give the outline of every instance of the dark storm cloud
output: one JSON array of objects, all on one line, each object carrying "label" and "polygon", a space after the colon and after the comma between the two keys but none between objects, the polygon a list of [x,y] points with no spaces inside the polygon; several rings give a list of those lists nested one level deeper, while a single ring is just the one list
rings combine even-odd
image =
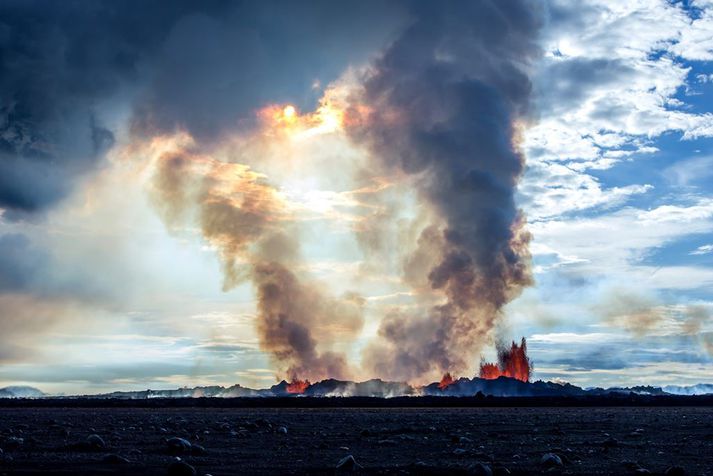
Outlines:
[{"label": "dark storm cloud", "polygon": [[71,192],[74,182],[97,167],[104,152],[115,143],[117,111],[124,106],[135,109],[134,130],[138,132],[172,130],[179,126],[204,139],[234,128],[265,100],[310,100],[312,80],[331,81],[348,63],[380,42],[394,22],[396,7],[366,2],[216,2],[69,1],[65,2],[39,1],[6,1],[0,4],[0,208],[6,209],[6,218],[15,218],[46,209]]},{"label": "dark storm cloud", "polygon": [[197,139],[210,140],[224,132],[250,125],[256,109],[268,103],[292,102],[305,107],[310,107],[321,94],[321,90],[312,88],[316,79],[323,85],[339,76],[350,63],[358,64],[382,44],[391,30],[403,20],[397,2],[353,2],[320,0],[308,2],[273,1],[265,2],[250,2],[227,9],[223,15],[194,14],[183,17],[174,25],[162,46],[154,64],[149,87],[141,98],[134,124],[136,132],[172,131],[176,126],[186,128]]},{"label": "dark storm cloud", "polygon": [[129,3],[97,2],[5,1],[0,6],[0,207],[9,210],[9,215],[43,210],[65,196],[71,189],[73,181],[95,167],[98,159],[114,142],[114,135],[102,121],[102,109],[121,88],[137,79],[139,62],[165,32],[167,20],[176,17],[178,8],[171,8],[162,15],[154,8],[137,9],[138,3]]},{"label": "dark storm cloud", "polygon": [[[367,357],[379,369],[393,362],[392,377],[411,378],[421,375],[424,367],[440,371],[463,370],[492,328],[501,308],[530,283],[528,240],[514,197],[515,186],[523,170],[523,158],[517,147],[516,121],[528,118],[531,87],[527,69],[539,53],[536,43],[540,20],[535,4],[517,1],[474,1],[470,2],[426,2],[413,4],[415,21],[374,64],[355,103],[354,117],[350,118],[352,137],[370,148],[379,166],[415,177],[420,199],[432,208],[444,224],[435,236],[433,227],[426,228],[418,244],[429,246],[428,255],[438,260],[425,274],[431,287],[442,291],[449,302],[432,310],[427,323],[414,316],[393,315],[384,320],[380,333],[390,350],[376,350]],[[401,363],[418,361],[420,369]],[[413,260],[407,262],[407,271],[412,274]]]}]

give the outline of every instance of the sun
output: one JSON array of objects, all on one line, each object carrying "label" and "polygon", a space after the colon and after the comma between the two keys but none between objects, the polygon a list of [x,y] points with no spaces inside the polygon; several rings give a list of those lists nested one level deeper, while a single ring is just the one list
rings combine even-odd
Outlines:
[{"label": "sun", "polygon": [[283,111],[283,115],[286,119],[290,119],[295,117],[296,113],[296,111],[295,107],[291,105],[288,105],[284,107]]}]

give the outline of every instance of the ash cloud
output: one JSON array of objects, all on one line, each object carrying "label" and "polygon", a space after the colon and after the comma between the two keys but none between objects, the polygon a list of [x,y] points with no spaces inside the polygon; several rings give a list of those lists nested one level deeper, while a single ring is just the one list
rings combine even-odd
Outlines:
[{"label": "ash cloud", "polygon": [[[530,82],[527,69],[539,53],[535,44],[540,24],[539,11],[529,2],[475,1],[413,4],[414,21],[374,64],[369,72],[348,119],[351,137],[371,150],[376,167],[415,178],[420,199],[431,208],[436,228],[426,227],[419,242],[428,248],[429,257],[437,243],[437,261],[425,272],[431,288],[447,297],[444,304],[433,307],[425,317],[398,313],[385,317],[380,329],[381,341],[365,353],[366,367],[390,378],[419,378],[430,372],[461,371],[473,366],[475,358],[493,328],[503,306],[519,294],[523,287],[531,284],[530,257],[527,247],[530,238],[514,199],[515,188],[523,169],[523,157],[517,147],[517,122],[529,119]],[[410,275],[424,254],[417,249],[405,267]]]},{"label": "ash cloud", "polygon": [[261,175],[240,164],[225,163],[186,151],[166,153],[157,159],[153,185],[153,199],[168,226],[175,227],[188,223],[198,223],[204,239],[218,250],[224,273],[224,290],[228,290],[245,281],[253,282],[257,299],[257,332],[261,350],[269,352],[280,376],[292,379],[350,378],[354,373],[344,354],[329,349],[338,341],[353,339],[363,325],[362,311],[364,299],[351,293],[336,299],[324,293],[317,284],[301,278],[292,270],[299,265],[299,245],[290,226],[291,216],[276,191]]}]

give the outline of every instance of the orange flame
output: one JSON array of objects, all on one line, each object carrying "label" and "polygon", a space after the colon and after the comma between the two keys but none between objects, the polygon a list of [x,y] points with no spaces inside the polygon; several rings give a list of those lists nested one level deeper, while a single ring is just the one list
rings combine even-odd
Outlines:
[{"label": "orange flame", "polygon": [[497,364],[491,363],[482,363],[480,367],[480,378],[492,380],[496,379],[502,375],[502,374]]},{"label": "orange flame", "polygon": [[286,386],[286,392],[293,394],[303,394],[307,388],[311,385],[308,380],[304,380],[294,379]]},{"label": "orange flame", "polygon": [[482,363],[480,367],[480,378],[487,379],[496,379],[502,376],[513,378],[527,383],[530,379],[532,368],[531,360],[527,356],[526,341],[523,337],[519,346],[513,341],[510,348],[503,347],[498,349],[498,364],[492,363]]},{"label": "orange flame", "polygon": [[445,373],[440,382],[438,385],[439,390],[443,390],[449,386],[455,381],[449,372]]}]

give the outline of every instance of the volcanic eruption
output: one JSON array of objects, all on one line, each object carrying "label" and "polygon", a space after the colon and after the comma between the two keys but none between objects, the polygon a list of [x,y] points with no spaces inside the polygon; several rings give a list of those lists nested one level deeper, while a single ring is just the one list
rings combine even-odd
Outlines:
[{"label": "volcanic eruption", "polygon": [[479,377],[485,379],[493,380],[503,376],[516,379],[525,382],[529,382],[533,366],[527,354],[526,339],[523,337],[519,346],[514,340],[509,347],[500,343],[497,345],[498,363],[492,363],[485,362],[481,363]]},{"label": "volcanic eruption", "polygon": [[454,382],[453,378],[449,372],[447,372],[442,378],[438,385],[438,388],[442,390],[446,388]]},{"label": "volcanic eruption", "polygon": [[[328,87],[314,112],[301,113],[294,105],[266,105],[252,130],[246,129],[215,143],[203,144],[187,133],[152,138],[148,147],[154,174],[150,184],[153,200],[170,230],[199,230],[205,242],[220,258],[225,292],[250,282],[255,299],[255,333],[260,349],[269,355],[277,376],[290,382],[288,392],[303,393],[312,381],[328,378],[347,379],[357,375],[418,383],[443,375],[443,389],[453,383],[452,374],[474,373],[478,355],[492,336],[505,306],[532,283],[528,233],[525,219],[515,200],[516,188],[525,164],[519,145],[519,130],[529,122],[529,65],[539,52],[535,42],[540,20],[526,2],[480,1],[457,4],[413,3],[410,25],[356,77],[348,76]],[[390,240],[398,242],[374,255],[386,257],[391,266],[388,286],[399,285],[398,293],[363,287],[360,291],[409,297],[413,302],[376,309],[367,297],[349,287],[358,280],[335,284],[320,277],[325,251],[320,230],[332,227],[354,236],[363,254],[361,263],[366,270],[375,247]],[[499,366],[484,364],[481,373],[490,379],[502,374],[527,381],[531,369],[521,345],[499,353]],[[389,233],[386,212],[400,193],[411,206],[397,239],[380,237]],[[360,365],[351,358],[369,310],[377,316],[378,329],[363,351]],[[309,162],[321,149],[331,164],[340,157],[336,171]],[[324,190],[313,184],[342,188]]]}]

